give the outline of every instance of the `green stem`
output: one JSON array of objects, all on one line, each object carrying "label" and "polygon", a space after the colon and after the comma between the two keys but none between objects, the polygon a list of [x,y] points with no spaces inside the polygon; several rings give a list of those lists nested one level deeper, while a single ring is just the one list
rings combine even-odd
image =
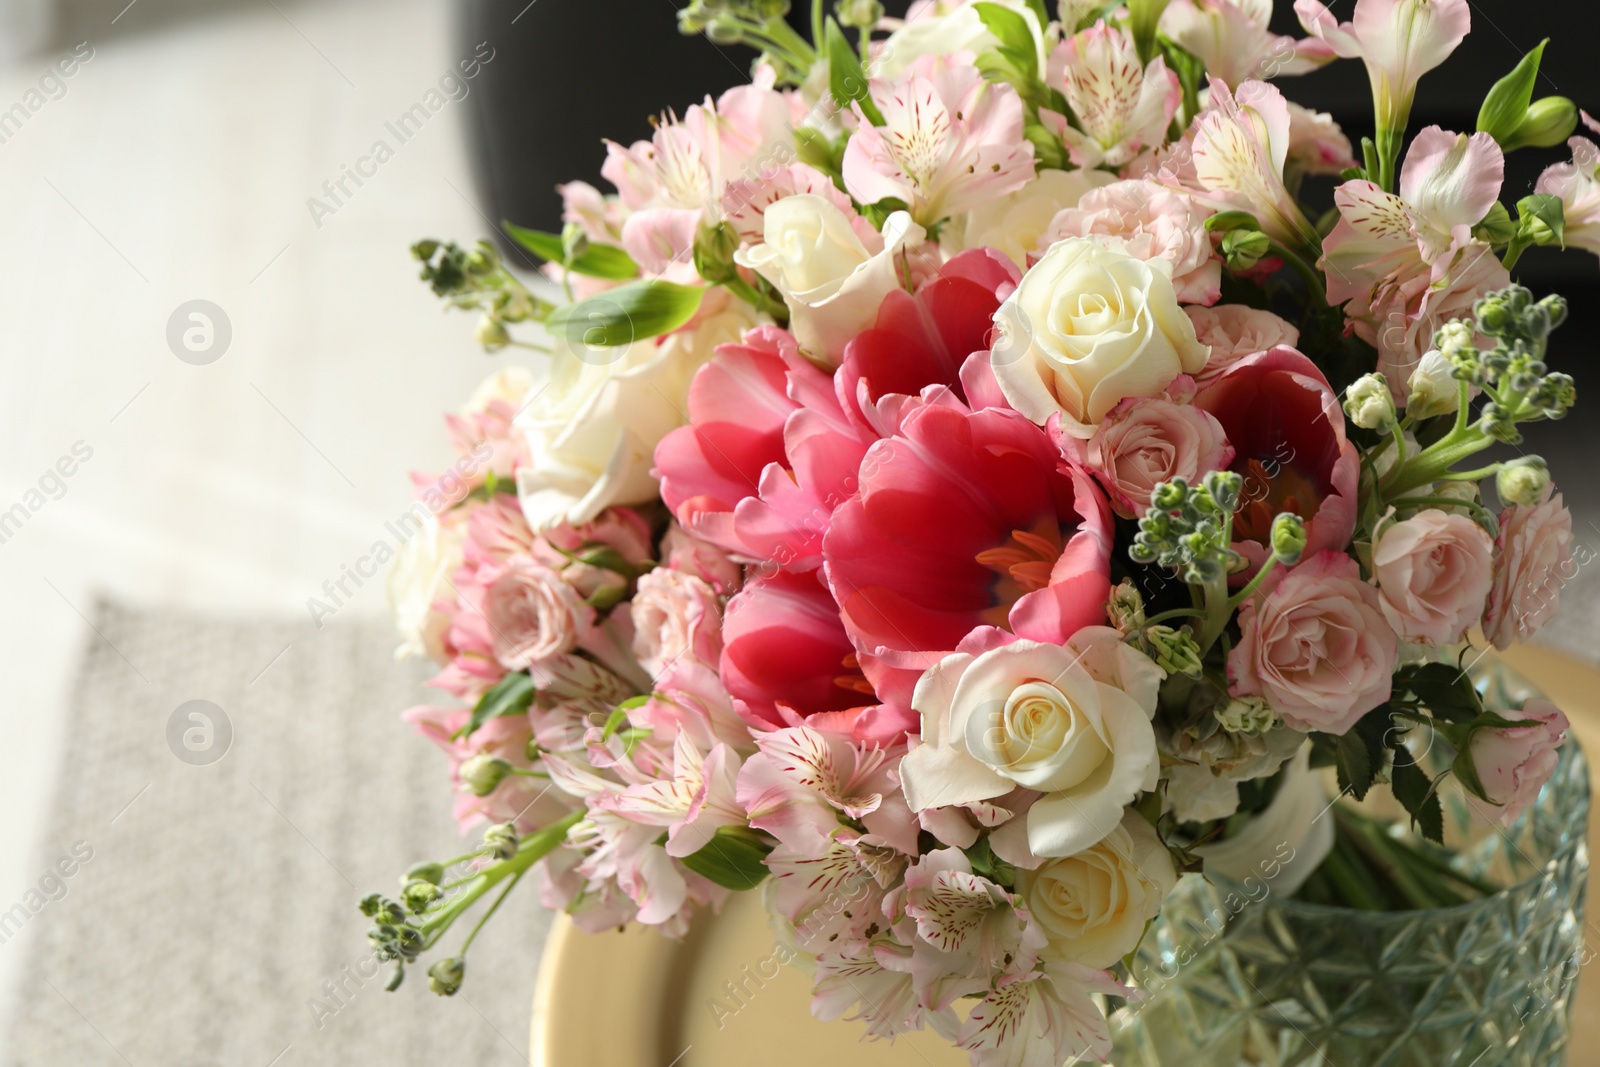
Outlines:
[{"label": "green stem", "polygon": [[464,956],[475,938],[504,901],[510,894],[526,872],[522,871],[513,876],[499,896],[495,899],[464,940],[457,955]]},{"label": "green stem", "polygon": [[1392,840],[1374,824],[1353,818],[1336,805],[1334,812],[1337,823],[1376,871],[1387,877],[1404,900],[1413,907],[1423,909],[1458,903],[1459,899],[1439,885],[1427,886],[1390,846]]},{"label": "green stem", "polygon": [[1460,427],[1458,418],[1458,427],[1437,442],[1422,451],[1403,464],[1398,464],[1390,471],[1388,479],[1381,486],[1385,497],[1391,498],[1401,496],[1414,489],[1446,477],[1456,463],[1491,446],[1494,442],[1488,436],[1470,426]]},{"label": "green stem", "polygon": [[431,947],[454,922],[488,892],[508,877],[519,876],[561,844],[572,827],[583,818],[585,811],[579,810],[520,841],[515,855],[479,871],[463,893],[429,916],[419,928],[424,936],[424,948]]},{"label": "green stem", "polygon": [[1306,283],[1308,291],[1316,305],[1324,309],[1327,307],[1325,291],[1326,283],[1314,267],[1298,254],[1275,240],[1269,240],[1269,254],[1279,256],[1298,273]]},{"label": "green stem", "polygon": [[1348,840],[1342,836],[1336,835],[1334,845],[1319,869],[1326,871],[1336,898],[1345,905],[1362,910],[1377,911],[1387,910],[1385,903],[1379,899],[1360,875],[1352,861]]},{"label": "green stem", "polygon": [[1254,577],[1243,587],[1239,591],[1228,598],[1227,605],[1230,612],[1237,608],[1255,593],[1265,579],[1275,567],[1278,561],[1277,557],[1274,553],[1262,566]]},{"label": "green stem", "polygon": [[824,35],[824,12],[825,0],[812,0],[811,13],[811,21],[812,43],[814,49],[819,50],[823,47]]},{"label": "green stem", "polygon": [[1178,608],[1165,611],[1145,619],[1145,625],[1154,625],[1170,619],[1185,617],[1203,617],[1205,612],[1195,609]]},{"label": "green stem", "polygon": [[1227,580],[1225,576],[1204,586],[1204,620],[1197,641],[1203,657],[1223,632],[1232,614],[1227,586]]}]

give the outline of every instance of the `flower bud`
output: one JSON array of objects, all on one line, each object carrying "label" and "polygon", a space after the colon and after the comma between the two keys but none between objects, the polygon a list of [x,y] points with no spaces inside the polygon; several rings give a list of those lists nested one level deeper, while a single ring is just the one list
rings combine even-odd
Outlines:
[{"label": "flower bud", "polygon": [[443,892],[437,884],[421,879],[413,879],[402,888],[402,898],[410,911],[416,914],[421,914],[435,901],[443,896]]},{"label": "flower bud", "polygon": [[1406,412],[1414,420],[1426,419],[1456,411],[1459,405],[1460,391],[1452,362],[1436,349],[1424,354],[1409,379]]},{"label": "flower bud", "polygon": [[1460,363],[1466,358],[1476,362],[1477,352],[1475,332],[1471,323],[1464,320],[1453,320],[1440,327],[1435,334],[1435,348],[1448,360],[1453,364]]},{"label": "flower bud", "polygon": [[1277,723],[1278,717],[1262,698],[1253,696],[1233,697],[1228,703],[1213,710],[1213,715],[1224,731],[1235,734],[1256,735],[1264,734]]},{"label": "flower bud", "polygon": [[1480,503],[1481,495],[1477,484],[1470,481],[1447,481],[1435,484],[1428,495],[1459,501],[1464,504],[1474,505]]},{"label": "flower bud", "polygon": [[488,351],[495,351],[508,345],[511,341],[510,333],[502,323],[493,317],[485,315],[481,319],[474,333],[475,339]]},{"label": "flower bud", "polygon": [[1230,270],[1237,272],[1249,270],[1257,265],[1270,251],[1270,240],[1267,235],[1260,231],[1240,228],[1228,231],[1221,243],[1221,251]]},{"label": "flower bud", "polygon": [[520,838],[513,823],[505,823],[492,826],[484,833],[483,848],[498,860],[508,860],[515,856]]},{"label": "flower bud", "polygon": [[867,29],[873,29],[884,16],[884,6],[877,0],[839,0],[835,7],[835,15],[840,25],[844,27]]},{"label": "flower bud", "polygon": [[1124,578],[1120,584],[1112,590],[1107,606],[1107,613],[1114,627],[1125,635],[1131,634],[1143,626],[1145,618],[1144,604],[1141,595],[1131,579]]},{"label": "flower bud", "polygon": [[443,882],[445,874],[444,866],[435,862],[421,862],[408,868],[401,880],[403,886],[413,880],[419,879],[437,885]]},{"label": "flower bud", "polygon": [[1562,144],[1575,130],[1578,119],[1578,111],[1573,101],[1564,97],[1552,96],[1533,101],[1528,107],[1524,117],[1502,146],[1506,152],[1521,147],[1549,148]]},{"label": "flower bud", "polygon": [[1270,531],[1270,542],[1275,557],[1285,565],[1292,566],[1298,563],[1307,543],[1308,538],[1304,523],[1300,516],[1292,512],[1279,513],[1274,519]]},{"label": "flower bud", "polygon": [[459,990],[464,976],[465,962],[463,958],[458,956],[439,960],[428,968],[429,989],[436,994],[443,996],[452,996]]},{"label": "flower bud", "polygon": [[514,768],[507,760],[496,756],[481,754],[463,761],[457,772],[463,785],[475,796],[483,797],[493,793]]},{"label": "flower bud", "polygon": [[1148,652],[1155,661],[1168,675],[1181,674],[1197,679],[1202,676],[1203,670],[1201,651],[1188,626],[1176,630],[1163,624],[1147,628],[1143,633]]},{"label": "flower bud", "polygon": [[1550,482],[1549,472],[1545,462],[1540,456],[1527,456],[1504,463],[1496,474],[1496,488],[1503,504],[1531,506],[1539,502]]},{"label": "flower bud", "polygon": [[1385,378],[1381,373],[1370,373],[1353,382],[1345,393],[1344,410],[1354,425],[1381,433],[1387,433],[1394,427],[1397,417],[1394,402]]}]

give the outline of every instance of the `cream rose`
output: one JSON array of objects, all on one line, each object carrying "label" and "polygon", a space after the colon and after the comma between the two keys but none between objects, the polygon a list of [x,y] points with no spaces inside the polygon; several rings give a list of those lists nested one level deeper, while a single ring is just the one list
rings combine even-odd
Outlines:
[{"label": "cream rose", "polygon": [[1120,823],[1123,807],[1157,783],[1159,764],[1151,720],[1154,710],[1153,687],[1134,683],[1145,703],[1119,687],[1096,680],[1071,648],[1020,640],[979,655],[951,654],[923,674],[913,694],[913,708],[922,715],[921,741],[903,759],[900,772],[905,795],[913,811],[992,800],[1020,786],[1045,794],[1030,806],[1026,816],[1027,846],[1036,857],[1069,856],[1100,841]]},{"label": "cream rose", "polygon": [[1412,518],[1382,526],[1372,549],[1372,571],[1383,613],[1402,640],[1438,647],[1456,642],[1480,619],[1493,579],[1493,542],[1483,528],[1464,514],[1428,508]]},{"label": "cream rose", "polygon": [[464,416],[486,411],[494,401],[503,401],[515,409],[520,406],[524,398],[534,387],[534,377],[532,371],[525,367],[509,365],[497,370],[478,385],[460,412]]},{"label": "cream rose", "polygon": [[582,634],[591,628],[593,611],[580,601],[575,590],[554,571],[524,556],[512,560],[486,590],[484,615],[489,627],[495,659],[508,670],[524,670],[574,650]]},{"label": "cream rose", "polygon": [[664,338],[645,339],[624,347],[563,354],[552,362],[548,382],[528,400],[514,422],[529,442],[530,464],[517,470],[518,495],[528,523],[540,533],[566,522],[578,526],[594,520],[606,507],[654,501],[660,493],[652,473],[655,446],[666,433],[683,423],[689,381],[719,344],[735,342],[760,320],[747,304],[715,291],[708,293],[697,322]]},{"label": "cream rose", "polygon": [[993,371],[1009,404],[1040,425],[1059,412],[1064,432],[1086,440],[1115,405],[1125,398],[1157,396],[1180,374],[1197,374],[1206,363],[1207,349],[1196,341],[1193,325],[1179,308],[1166,262],[1147,262],[1105,246],[1093,238],[1066,238],[1050,248],[994,316],[999,335],[992,357]]},{"label": "cream rose", "polygon": [[387,594],[395,624],[403,641],[396,651],[396,658],[424,655],[441,662],[446,659],[441,642],[449,623],[449,618],[434,610],[434,604],[447,594],[449,578],[463,562],[462,545],[466,524],[455,521],[445,526],[429,511],[422,520],[422,527],[399,546],[387,578]]},{"label": "cream rose", "polygon": [[1020,269],[1027,270],[1029,255],[1035,252],[1048,228],[1061,211],[1074,207],[1087,192],[1116,180],[1115,176],[1105,171],[1080,169],[1072,171],[1047,169],[1016,192],[1003,196],[945,223],[941,244],[947,255],[974,248],[989,247],[1006,254]]},{"label": "cream rose", "polygon": [[900,287],[899,262],[907,248],[922,243],[926,232],[904,212],[895,212],[886,220],[881,237],[866,241],[845,213],[823,196],[804,193],[785,197],[768,206],[763,215],[763,241],[734,254],[736,262],[759,273],[781,291],[790,312],[790,330],[803,348],[816,357],[837,365],[846,343],[875,323],[878,309],[889,292]]},{"label": "cream rose", "polygon": [[1136,813],[1128,810],[1110,834],[1091,847],[1068,857],[1053,859],[1019,877],[1019,891],[1032,918],[1050,938],[1041,955],[1096,968],[1110,967],[1137,946],[1147,922],[1156,916],[1178,877],[1170,854],[1151,825]]}]

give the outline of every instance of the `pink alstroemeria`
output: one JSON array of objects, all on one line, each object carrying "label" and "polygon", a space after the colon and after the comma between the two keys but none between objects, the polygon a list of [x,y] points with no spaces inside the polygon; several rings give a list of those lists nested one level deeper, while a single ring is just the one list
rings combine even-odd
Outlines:
[{"label": "pink alstroemeria", "polygon": [[738,776],[737,797],[752,826],[766,830],[794,849],[817,855],[826,849],[829,838],[842,828],[841,817],[860,821],[870,833],[908,854],[916,853],[918,824],[905,802],[896,772],[898,759],[881,746],[855,743],[844,737],[802,726],[755,735],[758,753],[747,760]]},{"label": "pink alstroemeria", "polygon": [[1472,27],[1469,0],[1356,0],[1351,22],[1341,24],[1321,0],[1296,0],[1294,8],[1305,30],[1328,45],[1341,58],[1359,58],[1365,63],[1371,84],[1380,138],[1390,131],[1397,139],[1405,128],[1416,85],[1422,76],[1440,65],[1454,51]]},{"label": "pink alstroemeria", "polygon": [[1109,973],[1074,964],[1049,961],[1035,971],[1003,977],[971,1012],[955,1037],[957,1046],[969,1052],[974,1067],[1048,1067],[1069,1062],[1107,1061],[1112,1048],[1107,1020],[1091,993],[1129,997],[1134,994]]},{"label": "pink alstroemeria", "polygon": [[1182,100],[1180,81],[1159,55],[1146,66],[1140,63],[1134,43],[1126,33],[1101,21],[1060,44],[1050,58],[1047,76],[1050,85],[1060,87],[1082,129],[1069,125],[1065,116],[1041,107],[1040,120],[1066,144],[1073,163],[1080,167],[1120,167],[1147,150],[1158,148]]},{"label": "pink alstroemeria", "polygon": [[1580,247],[1600,255],[1600,147],[1587,138],[1574,136],[1567,141],[1572,152],[1572,162],[1553,164],[1541,174],[1535,187],[1537,193],[1556,195],[1562,202],[1564,221],[1564,238],[1566,245]]},{"label": "pink alstroemeria", "polygon": [[1285,99],[1276,88],[1262,81],[1245,81],[1233,92],[1219,79],[1211,79],[1209,102],[1190,129],[1187,161],[1180,147],[1167,162],[1164,172],[1190,189],[1197,199],[1218,211],[1241,210],[1254,214],[1266,234],[1292,250],[1310,244],[1316,234],[1283,182],[1284,167],[1291,141],[1291,117]]},{"label": "pink alstroemeria", "polygon": [[813,955],[865,947],[868,940],[883,933],[887,923],[881,910],[888,891],[901,881],[908,857],[869,836],[842,830],[819,851],[797,851],[780,842],[765,862],[774,879],[772,903],[776,913],[794,927],[794,944],[801,952]]},{"label": "pink alstroemeria", "polygon": [[680,732],[675,744],[671,777],[635,784],[599,801],[600,806],[634,822],[668,829],[667,854],[678,859],[700,851],[719,827],[744,825],[745,813],[734,792],[741,764],[738,755],[727,745],[719,743],[703,754],[687,732]]},{"label": "pink alstroemeria", "polygon": [[927,78],[914,72],[894,81],[872,80],[868,89],[886,124],[874,127],[852,103],[859,125],[847,144],[842,165],[845,188],[863,205],[894,198],[908,205],[914,220],[927,226],[1019,189],[1034,176],[1033,145],[1023,137],[1023,101],[1009,84],[987,82],[975,67],[959,66]]},{"label": "pink alstroemeria", "polygon": [[1234,87],[1245,80],[1304,74],[1333,60],[1336,54],[1326,43],[1316,38],[1298,39],[1271,33],[1269,27],[1273,6],[1272,0],[1172,0],[1161,16],[1160,29],[1188,52],[1202,60],[1208,74]]},{"label": "pink alstroemeria", "polygon": [[1398,403],[1404,403],[1409,376],[1432,343],[1434,329],[1453,318],[1466,315],[1476,297],[1509,284],[1509,276],[1490,246],[1472,237],[1471,230],[1497,201],[1504,172],[1504,154],[1489,134],[1455,134],[1434,126],[1422,130],[1411,143],[1400,174],[1400,196],[1384,192],[1374,182],[1357,180],[1344,183],[1334,192],[1341,219],[1323,242],[1323,260],[1330,304],[1344,304],[1351,330],[1379,350],[1379,364]]},{"label": "pink alstroemeria", "polygon": [[1025,921],[1014,908],[1010,894],[990,880],[973,873],[969,859],[960,849],[950,848],[927,852],[908,868],[905,877],[905,912],[915,923],[917,936],[939,950],[946,957],[939,962],[946,971],[986,977],[1007,969],[1021,950]]}]

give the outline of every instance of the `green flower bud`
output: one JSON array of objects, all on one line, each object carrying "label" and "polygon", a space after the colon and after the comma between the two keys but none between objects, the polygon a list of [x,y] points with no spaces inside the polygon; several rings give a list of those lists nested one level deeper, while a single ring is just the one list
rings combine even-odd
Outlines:
[{"label": "green flower bud", "polygon": [[1353,382],[1346,391],[1343,406],[1346,414],[1354,425],[1381,433],[1388,433],[1395,425],[1397,418],[1394,402],[1385,378],[1381,373],[1369,373]]},{"label": "green flower bud", "polygon": [[436,994],[443,996],[452,996],[459,991],[464,977],[465,963],[464,958],[458,956],[439,960],[428,968],[429,989]]},{"label": "green flower bud", "polygon": [[1112,590],[1107,606],[1107,613],[1114,627],[1125,635],[1131,634],[1143,626],[1145,618],[1145,612],[1142,597],[1132,580],[1126,578]]},{"label": "green flower bud", "polygon": [[491,316],[485,315],[481,319],[474,333],[475,338],[483,347],[487,351],[496,351],[510,344],[512,337],[502,322]]},{"label": "green flower bud", "polygon": [[1246,271],[1256,266],[1270,251],[1270,239],[1259,230],[1235,229],[1228,231],[1221,243],[1221,251],[1230,270],[1237,272]]},{"label": "green flower bud", "polygon": [[420,914],[427,910],[428,906],[443,896],[443,892],[437,884],[421,879],[415,879],[404,885],[401,895],[408,909],[415,914]]},{"label": "green flower bud", "polygon": [[1212,232],[1229,232],[1242,229],[1260,231],[1259,222],[1253,214],[1239,210],[1219,212],[1207,218],[1204,224],[1206,230]]},{"label": "green flower bud", "polygon": [[1165,625],[1156,625],[1143,630],[1145,645],[1152,659],[1169,675],[1181,674],[1197,679],[1202,676],[1203,670],[1200,649],[1188,625],[1177,630]]},{"label": "green flower bud", "polygon": [[1503,464],[1496,476],[1496,489],[1503,503],[1515,505],[1531,506],[1539,502],[1550,482],[1549,472],[1545,461],[1539,456],[1526,456]]},{"label": "green flower bud", "polygon": [[1261,698],[1252,696],[1232,698],[1228,703],[1213,710],[1213,715],[1224,731],[1235,734],[1258,735],[1266,733],[1278,723],[1278,716]]},{"label": "green flower bud", "polygon": [[441,864],[429,861],[415,864],[408,868],[401,880],[403,886],[413,880],[420,879],[437,885],[443,882],[445,874],[445,869]]},{"label": "green flower bud", "polygon": [[1511,217],[1509,211],[1502,202],[1496,201],[1485,217],[1473,230],[1474,235],[1490,244],[1499,245],[1506,244],[1517,236],[1517,224]]},{"label": "green flower bud", "polygon": [[694,263],[697,274],[714,285],[729,281],[738,276],[732,257],[739,247],[739,237],[731,224],[724,221],[711,225],[702,225],[697,231],[693,251]]},{"label": "green flower bud", "polygon": [[1578,110],[1573,101],[1564,97],[1552,96],[1533,101],[1528,107],[1524,117],[1502,146],[1506,152],[1521,147],[1536,147],[1545,148],[1557,146],[1565,142],[1575,129],[1578,121]]},{"label": "green flower bud", "polygon": [[501,783],[514,769],[513,765],[501,757],[483,754],[464,760],[457,771],[463,785],[476,796],[481,797],[487,796],[495,791]]},{"label": "green flower bud", "polygon": [[839,0],[835,8],[835,16],[842,27],[868,29],[873,29],[884,16],[884,6],[877,0]]},{"label": "green flower bud", "polygon": [[515,856],[520,838],[513,823],[503,823],[491,827],[484,833],[483,846],[495,859],[506,860]]},{"label": "green flower bud", "polygon": [[1307,542],[1307,535],[1304,523],[1300,516],[1291,512],[1279,513],[1274,519],[1270,531],[1271,546],[1275,557],[1285,565],[1292,566],[1298,562]]}]

